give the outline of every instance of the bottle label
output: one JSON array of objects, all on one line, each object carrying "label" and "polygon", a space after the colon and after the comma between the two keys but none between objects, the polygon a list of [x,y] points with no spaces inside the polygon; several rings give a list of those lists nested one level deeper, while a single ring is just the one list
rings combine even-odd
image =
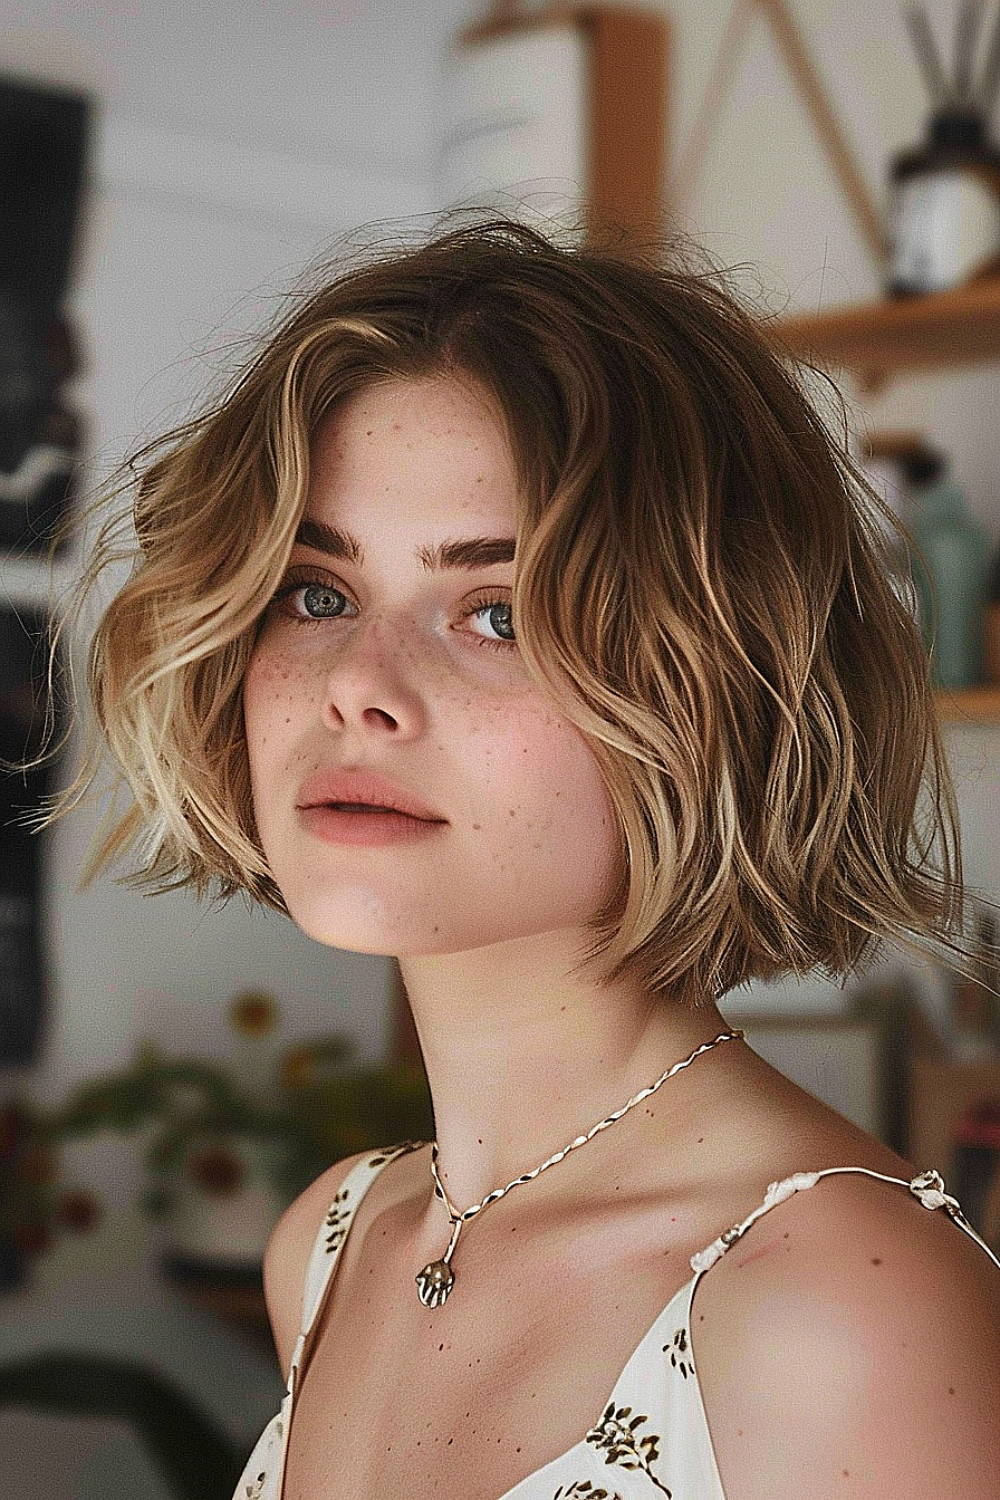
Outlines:
[{"label": "bottle label", "polygon": [[979,172],[951,169],[915,175],[899,184],[895,198],[892,231],[892,252],[891,285],[915,291],[939,291],[965,283],[1000,253],[1000,195]]}]

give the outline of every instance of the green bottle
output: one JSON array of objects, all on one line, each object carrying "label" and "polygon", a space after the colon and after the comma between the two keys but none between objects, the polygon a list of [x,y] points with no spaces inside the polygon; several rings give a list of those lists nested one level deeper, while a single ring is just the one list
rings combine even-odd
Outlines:
[{"label": "green bottle", "polygon": [[[935,687],[963,688],[978,685],[984,680],[983,633],[992,547],[988,532],[968,513],[962,488],[948,476],[945,456],[930,449],[908,459],[906,469],[913,506],[908,527],[924,557],[912,559],[921,633],[931,661],[931,680]],[[937,611],[936,638],[932,634],[931,584]]]}]

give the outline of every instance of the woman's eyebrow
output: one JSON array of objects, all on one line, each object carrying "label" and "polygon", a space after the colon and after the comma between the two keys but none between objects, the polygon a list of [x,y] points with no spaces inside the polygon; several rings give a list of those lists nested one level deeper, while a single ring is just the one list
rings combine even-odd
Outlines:
[{"label": "woman's eyebrow", "polygon": [[[516,537],[474,537],[440,543],[434,548],[419,548],[416,554],[426,570],[453,569],[475,569],[514,561]],[[363,567],[364,551],[357,539],[350,533],[315,520],[303,519],[299,524],[295,537],[296,544],[312,548],[338,560],[346,560]]]}]

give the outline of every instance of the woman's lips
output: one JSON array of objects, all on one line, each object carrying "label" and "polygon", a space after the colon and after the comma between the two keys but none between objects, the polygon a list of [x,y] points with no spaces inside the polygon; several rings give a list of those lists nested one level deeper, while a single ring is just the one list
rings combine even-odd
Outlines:
[{"label": "woman's lips", "polygon": [[370,769],[329,767],[317,771],[300,787],[296,802],[298,808],[305,809],[317,806],[368,807],[379,810],[391,810],[430,822],[446,821],[407,788]]},{"label": "woman's lips", "polygon": [[419,841],[437,833],[448,825],[442,821],[430,821],[400,812],[381,809],[349,809],[343,806],[318,805],[298,808],[298,815],[311,833],[321,840],[332,844],[382,846],[395,843]]}]

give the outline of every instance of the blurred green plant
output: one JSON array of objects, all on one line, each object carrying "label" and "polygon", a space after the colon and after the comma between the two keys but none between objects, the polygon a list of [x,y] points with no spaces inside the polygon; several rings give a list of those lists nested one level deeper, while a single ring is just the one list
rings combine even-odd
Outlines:
[{"label": "blurred green plant", "polygon": [[[59,1228],[82,1233],[100,1221],[102,1204],[92,1190],[65,1183],[59,1149],[65,1144],[106,1130],[127,1135],[154,1126],[141,1156],[147,1180],[139,1204],[155,1220],[170,1216],[186,1177],[211,1196],[237,1191],[246,1173],[237,1142],[250,1139],[273,1144],[266,1172],[281,1201],[289,1203],[325,1169],[343,1156],[408,1140],[431,1140],[434,1133],[430,1094],[423,1068],[407,1063],[359,1068],[346,1066],[354,1048],[348,1038],[338,1035],[288,1048],[279,1054],[268,1089],[241,1084],[230,1067],[194,1058],[169,1058],[151,1042],[142,1043],[131,1066],[79,1084],[62,1107],[49,1111],[23,1096],[0,1105],[0,1235],[26,1256],[46,1249]],[[244,1038],[261,1038],[276,1027],[280,1008],[270,995],[247,991],[229,1004],[230,1025]]]}]

